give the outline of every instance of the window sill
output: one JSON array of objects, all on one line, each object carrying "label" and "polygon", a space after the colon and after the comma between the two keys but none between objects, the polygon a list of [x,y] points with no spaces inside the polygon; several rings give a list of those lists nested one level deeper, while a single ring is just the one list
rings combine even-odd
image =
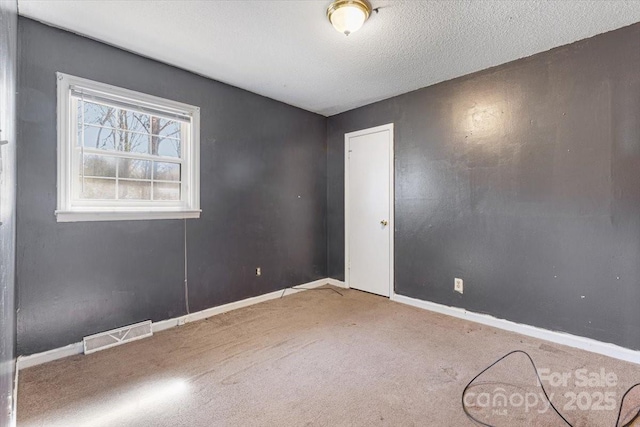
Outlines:
[{"label": "window sill", "polygon": [[149,220],[160,219],[184,219],[199,218],[202,210],[192,210],[188,211],[55,211],[57,222],[74,222],[97,221]]}]

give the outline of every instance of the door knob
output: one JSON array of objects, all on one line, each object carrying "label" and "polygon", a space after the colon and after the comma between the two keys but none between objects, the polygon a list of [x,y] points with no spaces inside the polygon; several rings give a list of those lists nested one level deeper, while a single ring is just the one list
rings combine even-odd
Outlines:
[{"label": "door knob", "polygon": [[386,220],[381,220],[380,223],[381,225],[386,226],[388,225],[388,221]]}]

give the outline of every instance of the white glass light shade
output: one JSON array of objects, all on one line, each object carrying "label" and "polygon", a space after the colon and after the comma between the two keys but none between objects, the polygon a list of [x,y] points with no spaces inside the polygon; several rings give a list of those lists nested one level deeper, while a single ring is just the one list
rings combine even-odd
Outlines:
[{"label": "white glass light shade", "polygon": [[360,29],[369,16],[371,9],[368,3],[358,0],[337,0],[328,8],[327,15],[334,28],[341,33],[348,35]]}]

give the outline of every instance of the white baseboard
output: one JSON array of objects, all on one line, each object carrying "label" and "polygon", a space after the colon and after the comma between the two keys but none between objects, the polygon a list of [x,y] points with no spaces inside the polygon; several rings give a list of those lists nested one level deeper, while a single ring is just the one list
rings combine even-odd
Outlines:
[{"label": "white baseboard", "polygon": [[52,361],[62,358],[75,355],[82,354],[84,348],[82,342],[78,342],[62,347],[53,349],[43,352],[25,356],[19,356],[17,359],[17,369],[20,370]]},{"label": "white baseboard", "polygon": [[349,288],[344,281],[336,280],[338,279],[329,278],[327,279],[326,280],[327,284],[337,287],[348,289]]},{"label": "white baseboard", "polygon": [[[187,323],[205,319],[213,316],[234,310],[285,296],[291,295],[295,293],[303,291],[302,289],[285,288],[280,290],[234,302],[192,313],[176,318],[152,323],[152,330],[154,333]],[[328,279],[320,279],[318,280],[298,285],[294,287],[314,288],[322,286],[329,283]]]},{"label": "white baseboard", "polygon": [[17,363],[17,358],[14,363],[14,376],[13,391],[11,403],[11,413],[9,423],[9,427],[15,427],[17,424],[17,405],[18,393],[19,375],[19,371]]},{"label": "white baseboard", "polygon": [[471,312],[461,308],[448,306],[395,294],[391,296],[392,301],[451,316],[486,325],[540,339],[600,354],[625,361],[640,364],[640,352],[615,345],[588,338],[561,332],[553,331],[514,322],[494,317],[490,315]]},{"label": "white baseboard", "polygon": [[[214,307],[175,318],[165,320],[152,323],[152,332],[154,333],[175,327],[187,323],[205,319],[216,315],[281,297],[304,291],[303,289],[298,289],[286,288],[258,296]],[[17,368],[16,371],[70,356],[82,354],[84,350],[83,343],[79,342],[62,347],[43,352],[25,356],[18,356],[16,363]],[[329,284],[336,286],[345,287],[344,283],[333,279],[322,278],[311,282],[295,285],[295,287],[314,288]]]}]

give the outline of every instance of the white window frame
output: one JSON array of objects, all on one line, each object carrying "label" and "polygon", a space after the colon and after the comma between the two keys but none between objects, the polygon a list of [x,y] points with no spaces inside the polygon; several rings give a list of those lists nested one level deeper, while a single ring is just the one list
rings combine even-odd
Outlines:
[{"label": "white window frame", "polygon": [[[58,222],[131,220],[200,218],[200,158],[199,154],[200,136],[200,108],[194,106],[149,95],[57,72],[56,76],[57,80],[57,163],[57,209],[55,213]],[[182,155],[181,160],[181,200],[172,202],[158,201],[93,201],[74,197],[74,156],[77,156],[75,147],[77,118],[72,106],[73,99],[71,95],[72,89],[96,93],[103,97],[141,109],[147,108],[172,114],[179,114],[190,117],[189,126],[183,124],[183,130],[190,129],[181,142]]]}]

